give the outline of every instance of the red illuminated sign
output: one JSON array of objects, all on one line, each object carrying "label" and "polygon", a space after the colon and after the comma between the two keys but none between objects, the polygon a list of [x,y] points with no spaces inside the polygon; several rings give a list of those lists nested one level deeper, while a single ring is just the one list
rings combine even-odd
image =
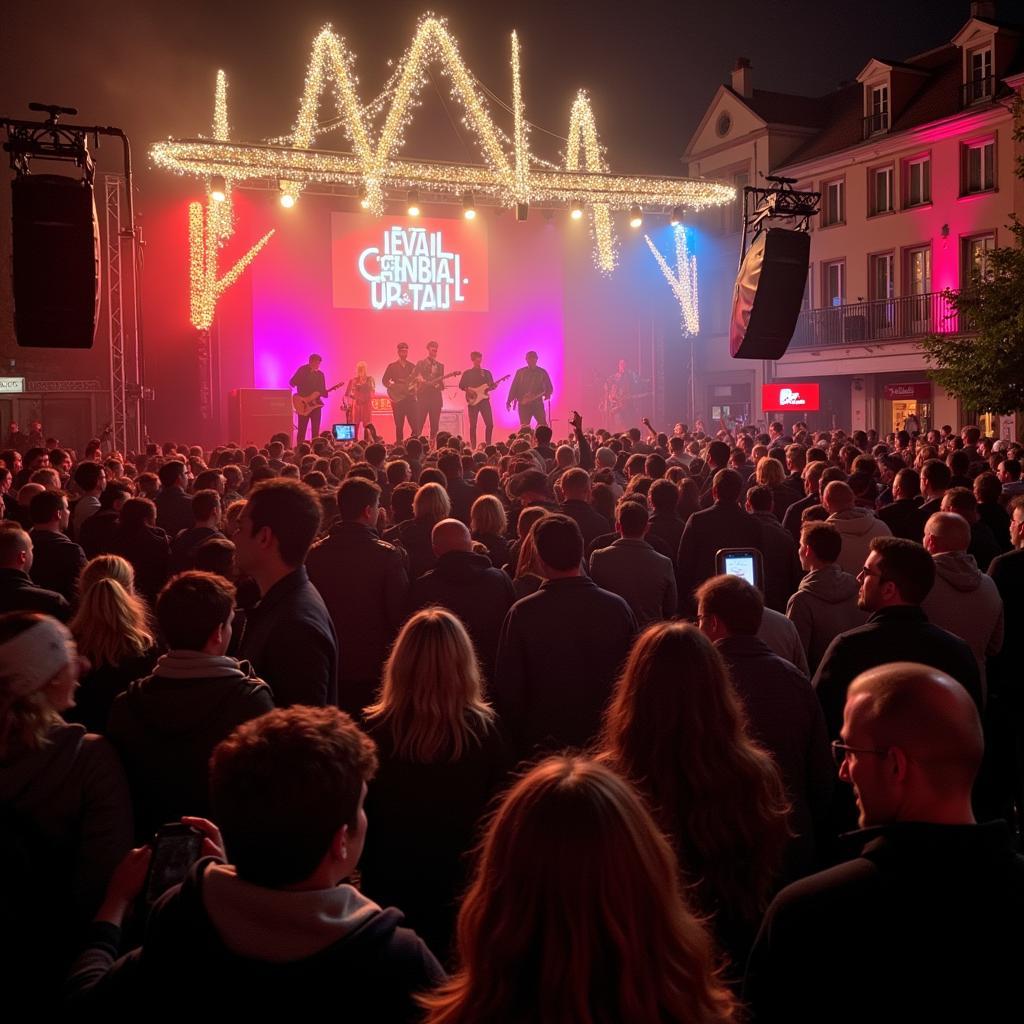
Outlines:
[{"label": "red illuminated sign", "polygon": [[431,312],[485,312],[488,308],[487,244],[485,223],[481,220],[426,218],[392,219],[338,213],[332,214],[332,262],[333,304],[337,308]]},{"label": "red illuminated sign", "polygon": [[762,407],[764,411],[781,412],[795,411],[802,412],[819,410],[819,385],[815,383],[783,383],[763,384],[762,389]]},{"label": "red illuminated sign", "polygon": [[931,384],[927,382],[904,383],[888,384],[883,385],[883,395],[886,400],[908,400],[931,401]]}]

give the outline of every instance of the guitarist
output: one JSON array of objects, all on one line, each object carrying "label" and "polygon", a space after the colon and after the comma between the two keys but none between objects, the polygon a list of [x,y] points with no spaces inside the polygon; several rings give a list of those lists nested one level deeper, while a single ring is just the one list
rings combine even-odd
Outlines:
[{"label": "guitarist", "polygon": [[[492,444],[493,423],[493,414],[489,394],[476,404],[468,404],[470,446],[475,449],[477,442],[477,417],[482,417],[485,425],[485,445]],[[491,371],[482,368],[482,353],[473,350],[470,354],[472,367],[463,373],[458,386],[464,393],[469,388],[485,385],[493,389],[494,381]]]},{"label": "guitarist", "polygon": [[526,352],[526,365],[517,371],[507,397],[507,408],[511,410],[513,403],[518,403],[519,418],[522,427],[531,427],[531,421],[535,420],[537,426],[547,425],[544,402],[550,398],[553,391],[553,386],[548,372],[537,365],[539,357],[535,351]]},{"label": "guitarist", "polygon": [[443,403],[442,383],[444,376],[444,365],[436,359],[439,345],[436,341],[428,341],[426,348],[428,353],[426,358],[419,361],[415,367],[415,375],[417,379],[417,433],[421,433],[428,417],[430,422],[430,442],[432,447],[436,446],[436,442]]},{"label": "guitarist", "polygon": [[405,422],[408,421],[411,437],[417,433],[417,403],[414,387],[415,367],[408,359],[409,345],[403,341],[397,345],[398,359],[387,365],[382,376],[382,384],[388,389],[396,431],[396,444],[403,443]]},{"label": "guitarist", "polygon": [[[300,365],[291,378],[288,384],[296,389],[296,394],[304,398],[318,392],[322,397],[327,391],[325,376],[319,368],[323,358],[318,354],[310,354],[307,364]],[[320,433],[321,407],[317,406],[306,415],[299,414],[297,418],[297,432],[296,445],[304,441],[307,424],[311,424],[310,441],[314,440]]]}]

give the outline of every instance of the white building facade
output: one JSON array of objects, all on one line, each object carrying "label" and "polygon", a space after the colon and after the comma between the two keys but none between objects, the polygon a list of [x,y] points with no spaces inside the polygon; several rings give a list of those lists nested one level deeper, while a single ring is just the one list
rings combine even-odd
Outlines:
[{"label": "white building facade", "polygon": [[824,97],[791,96],[753,88],[750,64],[738,60],[729,85],[720,87],[683,156],[690,174],[725,180],[739,189],[770,174],[797,179],[794,188],[821,191],[821,210],[811,225],[810,267],[798,326],[785,356],[774,362],[734,360],[729,357],[728,331],[733,279],[740,253],[742,206],[706,216],[700,224],[702,333],[697,346],[698,410],[706,418],[776,418],[761,405],[762,384],[818,384],[819,410],[789,413],[787,420],[804,419],[818,428],[898,430],[912,413],[924,427],[961,424],[984,411],[959,409],[956,401],[930,380],[919,339],[933,332],[961,330],[941,293],[985,272],[987,250],[1014,243],[1008,227],[1013,212],[1024,215],[1024,184],[1015,172],[1024,148],[1014,140],[1013,105],[1024,87],[1024,32],[995,20],[991,4],[971,4],[971,17],[952,41],[900,63],[871,58],[855,81]]}]

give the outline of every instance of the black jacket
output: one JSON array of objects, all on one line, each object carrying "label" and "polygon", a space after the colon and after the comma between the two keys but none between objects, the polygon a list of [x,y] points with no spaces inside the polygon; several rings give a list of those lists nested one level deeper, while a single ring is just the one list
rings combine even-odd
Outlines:
[{"label": "black jacket", "polygon": [[612,529],[613,525],[589,503],[580,499],[568,499],[559,506],[559,511],[574,520],[579,527],[583,537],[585,551],[589,551],[592,543],[596,538],[608,533]]},{"label": "black jacket", "polygon": [[[1021,665],[1024,658],[1024,630],[1011,628],[1005,631],[1003,648],[989,663],[990,689],[998,689],[1017,708],[1021,707],[1022,692]],[[991,562],[988,572],[994,581],[1003,601],[1005,623],[1024,623],[1024,549],[1018,549],[999,556]]]},{"label": "black jacket", "polygon": [[400,906],[412,927],[443,962],[449,953],[455,918],[472,862],[469,855],[477,841],[479,824],[493,795],[502,788],[509,765],[509,754],[496,726],[487,729],[479,741],[471,743],[456,762],[443,757],[427,765],[396,756],[391,728],[385,722],[368,725],[367,733],[378,745],[379,770],[368,788],[366,811],[370,825],[360,863],[361,890],[381,906]]},{"label": "black jacket", "polygon": [[414,580],[432,567],[436,561],[432,546],[432,539],[433,522],[413,519],[402,522],[395,529],[395,541],[406,551],[408,558],[410,579]]},{"label": "black jacket", "polygon": [[152,602],[170,576],[170,554],[168,537],[162,529],[143,525],[140,529],[127,530],[120,524],[114,539],[113,552],[127,559],[134,567],[136,590]]},{"label": "black jacket", "polygon": [[682,534],[676,558],[679,605],[682,614],[692,607],[692,594],[699,585],[716,574],[715,554],[719,549],[731,547],[755,548],[761,551],[763,531],[759,521],[734,502],[717,501],[710,507],[691,516]]},{"label": "black jacket", "polygon": [[977,663],[968,645],[961,639],[931,623],[919,606],[887,607],[873,613],[864,625],[840,634],[829,645],[816,672],[813,683],[824,711],[829,738],[837,738],[842,725],[847,691],[854,678],[862,672],[888,662],[918,662],[946,672],[965,687],[980,709],[982,696]]},{"label": "black jacket", "polygon": [[271,686],[276,707],[284,707],[299,704],[317,706],[338,705],[337,677],[339,658],[338,641],[329,613],[319,593],[309,580],[305,567],[300,566],[271,587],[256,606],[249,611],[239,649],[239,658],[250,662],[255,672]]},{"label": "black jacket", "polygon": [[810,495],[806,495],[793,503],[787,509],[782,520],[783,527],[792,535],[794,540],[799,542],[802,525],[802,514],[805,509],[822,502],[819,493],[814,493]]},{"label": "black jacket", "polygon": [[90,732],[105,735],[112,705],[117,696],[128,688],[129,684],[150,674],[160,653],[155,646],[139,656],[125,658],[119,665],[104,664],[91,666],[89,671],[80,677],[75,706],[61,714],[66,721],[82,724]]},{"label": "black jacket", "polygon": [[891,824],[854,833],[848,839],[864,845],[859,857],[786,887],[769,907],[748,963],[744,994],[758,1022],[803,1022],[928,1021],[999,1021],[1017,1018],[1020,989],[1020,965],[1024,957],[1024,859],[1015,853],[1004,821],[978,825],[940,825],[916,822]]},{"label": "black jacket", "polygon": [[680,540],[685,526],[685,521],[677,513],[660,513],[656,512],[650,516],[647,539],[649,543],[652,535],[657,537],[664,542],[669,552],[669,557],[675,562]]},{"label": "black jacket", "polygon": [[63,623],[70,618],[71,608],[67,600],[58,592],[44,589],[34,584],[29,575],[21,570],[0,567],[0,613],[15,611],[34,611],[53,616]]},{"label": "black jacket", "polygon": [[789,597],[798,589],[803,573],[799,558],[798,547],[789,533],[771,512],[752,514],[762,525],[763,541],[761,548],[764,568],[764,599],[766,606],[785,614]]},{"label": "black jacket", "polygon": [[30,531],[33,547],[33,557],[30,575],[37,586],[60,593],[71,603],[76,599],[78,577],[86,561],[85,555],[81,547],[69,539],[65,534],[36,528]]},{"label": "black jacket", "polygon": [[372,528],[356,523],[338,523],[307,555],[306,566],[310,580],[322,597],[332,620],[343,656],[339,664],[339,706],[357,717],[373,698],[388,651],[403,621],[409,586],[403,553],[393,545],[381,540]]},{"label": "black jacket", "polygon": [[452,551],[440,556],[434,567],[413,583],[410,595],[410,608],[414,611],[429,605],[439,605],[453,612],[466,627],[473,641],[481,665],[487,678],[493,680],[501,628],[506,614],[516,599],[512,581],[504,571],[491,566],[488,557],[470,552]]},{"label": "black jacket", "polygon": [[192,510],[192,497],[185,493],[179,486],[173,486],[169,488],[162,488],[157,494],[154,500],[157,510],[157,526],[162,529],[171,537],[175,537],[180,531],[188,529],[194,525],[194,518]]},{"label": "black jacket", "polygon": [[87,519],[80,525],[77,536],[78,542],[84,550],[86,557],[90,559],[102,554],[111,553],[114,549],[114,544],[118,526],[118,512],[112,509],[102,509]]},{"label": "black jacket", "polygon": [[876,516],[889,526],[893,536],[912,540],[918,543],[922,543],[925,524],[929,515],[922,513],[921,506],[913,498],[905,498],[893,502],[876,511]]},{"label": "black jacket", "polygon": [[728,664],[733,684],[745,707],[751,731],[755,739],[771,752],[781,772],[792,807],[789,822],[795,837],[790,846],[786,867],[788,879],[793,879],[815,868],[829,820],[829,809],[836,772],[832,759],[822,710],[806,677],[788,661],[777,656],[756,636],[733,636],[717,641],[716,646]]},{"label": "black jacket", "polygon": [[[166,661],[162,659],[153,674],[132,683],[112,704],[106,733],[121,755],[132,793],[137,841],[146,842],[161,824],[178,820],[184,815],[211,817],[208,790],[208,764],[214,747],[239,725],[274,708],[274,700],[268,686],[251,674],[247,665],[209,677],[173,677],[159,674]],[[213,658],[207,660],[227,665],[234,659]],[[201,665],[204,656],[195,652],[195,660]]]},{"label": "black jacket", "polygon": [[524,756],[569,745],[584,746],[597,734],[605,705],[631,645],[638,624],[625,600],[602,589],[584,576],[545,581],[538,591],[512,605],[502,628],[495,682],[491,692],[503,727],[517,755]]},{"label": "black jacket", "polygon": [[[142,1006],[161,1006],[181,998],[182,984],[203,996],[202,1018],[290,1020],[299,1006],[343,1006],[345,1020],[390,1023],[419,1021],[423,1015],[412,997],[444,981],[444,972],[420,938],[402,926],[402,912],[392,908],[372,913],[344,936],[306,958],[281,962],[250,958],[234,952],[219,935],[204,902],[204,874],[212,860],[198,860],[180,887],[173,887],[156,903],[148,919],[144,945],[120,957],[121,929],[107,923],[95,923],[64,991],[73,1007],[91,1008],[116,1020],[137,1014]],[[310,929],[322,926],[311,913]]]},{"label": "black jacket", "polygon": [[461,521],[468,526],[470,522],[470,515],[472,506],[475,500],[480,496],[480,492],[471,484],[461,477],[446,481],[446,488],[451,504],[451,515]]},{"label": "black jacket", "polygon": [[212,538],[225,536],[218,530],[210,527],[193,526],[180,532],[171,543],[171,573],[179,573],[193,569],[196,551],[203,542]]}]

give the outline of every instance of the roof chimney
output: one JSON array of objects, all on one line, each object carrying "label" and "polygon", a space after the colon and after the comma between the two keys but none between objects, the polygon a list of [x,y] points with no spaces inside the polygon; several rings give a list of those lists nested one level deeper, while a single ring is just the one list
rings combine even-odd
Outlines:
[{"label": "roof chimney", "polygon": [[996,3],[992,0],[976,0],[970,4],[970,17],[985,20],[991,21],[995,20],[996,14]]},{"label": "roof chimney", "polygon": [[731,86],[734,92],[745,98],[751,98],[753,94],[751,67],[750,59],[745,57],[738,57],[731,74]]}]

